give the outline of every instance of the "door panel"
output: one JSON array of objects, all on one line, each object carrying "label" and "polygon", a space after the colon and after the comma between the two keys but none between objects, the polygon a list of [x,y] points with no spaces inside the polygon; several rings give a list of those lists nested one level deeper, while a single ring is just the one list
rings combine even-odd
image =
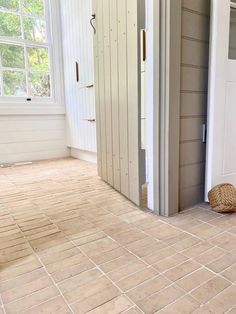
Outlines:
[{"label": "door panel", "polygon": [[206,176],[206,200],[208,191],[215,185],[226,182],[236,185],[236,146],[235,142],[236,134],[236,122],[235,124],[236,112],[235,100],[236,98],[236,61],[234,52],[236,31],[236,4],[227,0],[218,1],[213,0],[212,4],[211,31],[211,42],[210,69],[209,92],[208,119],[207,161]]},{"label": "door panel", "polygon": [[99,145],[98,156],[98,170],[103,180],[107,182],[136,204],[140,205],[140,167],[145,167],[145,163],[141,165],[141,84],[140,35],[140,30],[145,27],[144,15],[145,15],[144,1],[140,0],[94,0],[93,3],[96,16],[96,33],[94,37],[95,45],[94,44],[95,58],[96,78],[95,83],[96,87],[97,127],[97,136]]}]

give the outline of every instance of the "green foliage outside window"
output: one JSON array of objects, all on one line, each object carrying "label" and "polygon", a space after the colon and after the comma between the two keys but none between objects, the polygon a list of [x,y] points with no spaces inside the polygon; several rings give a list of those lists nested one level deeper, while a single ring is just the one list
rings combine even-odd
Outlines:
[{"label": "green foliage outside window", "polygon": [[[28,82],[29,97],[50,97],[50,88],[49,59],[49,52],[47,47],[38,47],[37,43],[47,43],[46,28],[46,22],[44,16],[44,0],[21,0],[21,7],[18,0],[0,0],[0,24],[0,37],[7,39],[12,38],[16,43],[1,42],[0,38],[0,67],[2,67],[0,74],[0,78],[2,82],[2,86],[0,90],[0,95],[5,96],[19,96],[26,95],[27,88],[25,83]],[[35,46],[28,45],[27,41],[32,44],[35,43]],[[22,13],[29,16],[21,15]],[[20,6],[22,11],[20,12]],[[22,23],[23,29],[21,28]]]}]

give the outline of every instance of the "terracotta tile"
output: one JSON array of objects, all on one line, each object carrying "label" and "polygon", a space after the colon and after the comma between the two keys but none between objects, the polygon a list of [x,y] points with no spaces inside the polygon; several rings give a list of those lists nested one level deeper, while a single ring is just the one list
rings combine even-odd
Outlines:
[{"label": "terracotta tile", "polygon": [[69,267],[67,266],[62,270],[59,269],[58,271],[52,273],[52,276],[54,280],[58,283],[59,282],[65,280],[74,276],[80,274],[93,268],[94,268],[94,265],[89,259],[85,258],[79,263],[72,265]]},{"label": "terracotta tile", "polygon": [[128,291],[128,295],[132,301],[136,302],[145,298],[157,292],[158,292],[167,286],[171,284],[171,281],[161,275],[160,275],[142,284],[136,288],[132,289],[129,293]]},{"label": "terracotta tile", "polygon": [[132,262],[135,262],[139,259],[133,255],[127,252],[126,254],[113,260],[106,263],[100,265],[101,270],[105,272],[106,273],[113,271]]},{"label": "terracotta tile", "polygon": [[111,280],[116,282],[121,280],[121,279],[134,273],[146,267],[146,264],[143,262],[139,260],[132,262],[117,269],[107,274],[108,276]]},{"label": "terracotta tile", "polygon": [[103,232],[97,232],[97,233],[76,239],[73,240],[73,243],[75,243],[75,245],[79,246],[83,245],[87,243],[90,243],[97,240],[102,239],[106,237],[106,234]]},{"label": "terracotta tile", "polygon": [[91,281],[95,281],[97,278],[102,277],[103,274],[97,269],[95,268],[96,269],[89,270],[78,275],[72,277],[58,284],[58,286],[61,292],[64,294],[72,291],[78,287],[87,283]]},{"label": "terracotta tile", "polygon": [[220,274],[228,280],[232,282],[235,282],[236,280],[236,264],[233,265],[225,270],[226,271],[224,271]]},{"label": "terracotta tile", "polygon": [[[234,239],[236,235],[236,214],[222,215],[211,211],[208,205],[202,204],[171,218],[159,217],[140,210],[96,176],[96,166],[74,159],[63,159],[36,162],[29,166],[2,169],[5,180],[0,179],[0,258],[2,262],[0,276],[0,292],[7,307],[7,313],[48,313],[67,314],[73,312],[66,304],[64,297],[72,304],[74,313],[124,313],[128,314],[181,313],[236,313],[234,302],[235,288],[230,282],[235,283],[236,247]],[[51,275],[58,285],[58,289],[52,285]],[[220,272],[220,276],[215,276],[213,272]],[[47,275],[45,268],[50,272],[51,276]]]},{"label": "terracotta tile", "polygon": [[117,282],[116,283],[117,286],[123,291],[127,291],[150,279],[154,277],[158,274],[158,272],[149,267],[139,271],[129,276],[128,276]]},{"label": "terracotta tile", "polygon": [[50,253],[43,255],[40,256],[40,258],[44,265],[49,265],[55,263],[59,261],[63,261],[64,259],[69,258],[73,256],[78,255],[79,251],[75,246],[64,251],[54,252],[55,253]]},{"label": "terracotta tile", "polygon": [[148,314],[152,314],[157,312],[168,305],[169,304],[180,298],[184,293],[181,288],[180,288],[176,285],[171,285],[171,286],[155,294],[151,295],[151,296],[137,302],[138,305],[144,313]]},{"label": "terracotta tile", "polygon": [[230,254],[226,254],[214,261],[209,264],[206,265],[206,267],[217,273],[219,273],[223,271],[227,268],[235,263],[236,263],[236,255]]},{"label": "terracotta tile", "polygon": [[232,308],[229,312],[228,310],[227,314],[235,314],[236,312],[236,307]]},{"label": "terracotta tile", "polygon": [[96,277],[89,281],[84,283],[84,284],[77,286],[75,289],[67,291],[64,295],[66,299],[69,303],[74,303],[74,302],[83,300],[92,295],[95,294],[101,290],[111,286],[111,281],[106,278],[105,276],[102,276],[97,278]]},{"label": "terracotta tile", "polygon": [[144,257],[143,260],[149,264],[151,265],[156,263],[164,259],[174,255],[176,254],[176,252],[173,248],[169,247],[166,247],[162,249],[158,249],[157,251],[153,251],[150,255]]},{"label": "terracotta tile", "polygon": [[111,239],[107,237],[106,238],[100,239],[90,243],[80,246],[80,249],[86,254],[91,257],[98,255],[101,253],[102,253],[113,250],[119,247],[119,244]]},{"label": "terracotta tile", "polygon": [[214,314],[212,311],[211,312],[209,308],[206,304],[205,306],[201,306],[192,312],[194,314]]},{"label": "terracotta tile", "polygon": [[71,306],[74,312],[79,314],[84,313],[86,313],[108,302],[116,297],[120,295],[120,292],[114,285],[110,284],[105,284],[105,286],[100,287],[97,289],[94,288],[99,286],[99,284],[95,283],[97,284],[93,286],[92,291],[89,289],[85,292],[87,293],[81,292],[81,293],[79,297],[79,301],[75,303]]},{"label": "terracotta tile", "polygon": [[94,256],[90,257],[95,263],[99,265],[113,260],[126,254],[127,252],[128,251],[124,248],[121,247],[117,248],[116,249],[104,252],[101,253]]},{"label": "terracotta tile", "polygon": [[170,269],[171,268],[178,266],[180,264],[181,264],[187,260],[188,258],[181,254],[176,254],[164,259],[163,259],[159,262],[153,265],[159,272],[164,272]]},{"label": "terracotta tile", "polygon": [[102,314],[107,313],[118,314],[122,312],[122,313],[133,306],[133,304],[126,296],[122,295],[104,304],[89,312],[89,314]]},{"label": "terracotta tile", "polygon": [[222,229],[221,229],[217,227],[212,226],[209,224],[205,223],[203,224],[202,224],[189,230],[192,234],[202,239],[206,240],[206,239],[208,240],[213,237],[214,237],[219,234],[222,233]]},{"label": "terracotta tile", "polygon": [[194,258],[195,260],[203,265],[209,264],[210,263],[220,257],[224,255],[225,253],[225,251],[220,248],[215,247],[199,255]]},{"label": "terracotta tile", "polygon": [[52,263],[48,264],[47,265],[46,267],[49,273],[54,273],[59,271],[63,271],[63,270],[68,268],[69,267],[80,263],[88,259],[81,253],[79,251],[79,253],[63,259],[62,260],[58,260]]},{"label": "terracotta tile", "polygon": [[196,271],[177,281],[176,280],[176,284],[187,292],[188,292],[199,286],[213,277],[214,277],[214,274],[206,269],[203,268]]},{"label": "terracotta tile", "polygon": [[38,279],[34,280],[19,287],[16,287],[6,291],[1,294],[3,303],[8,303],[26,296],[35,292],[43,289],[48,287],[52,285],[53,283],[49,276],[45,276]]},{"label": "terracotta tile", "polygon": [[36,253],[37,252],[42,252],[42,251],[53,247],[59,245],[63,244],[67,242],[68,242],[61,232],[58,232],[58,233],[51,235],[43,237],[42,238],[30,241],[31,246],[32,246]]},{"label": "terracotta tile", "polygon": [[59,295],[59,291],[54,287],[53,286],[37,292],[33,294],[26,296],[25,297],[11,303],[6,304],[5,307],[6,311],[8,314],[12,314],[20,312],[24,312],[28,309],[39,304]]},{"label": "terracotta tile", "polygon": [[35,259],[25,263],[18,265],[14,266],[16,267],[10,266],[12,267],[7,267],[7,265],[2,266],[2,269],[0,273],[0,282],[3,281],[8,280],[12,278],[14,278],[23,274],[25,274],[42,267],[38,260]]},{"label": "terracotta tile", "polygon": [[218,294],[230,285],[230,283],[222,278],[217,276],[203,284],[199,287],[195,289],[195,290],[191,292],[191,295],[201,303],[203,304],[205,303]]},{"label": "terracotta tile", "polygon": [[233,308],[235,305],[236,290],[236,286],[231,286],[223,291],[219,294],[213,299],[209,302],[208,306],[212,313],[225,313],[229,310]]},{"label": "terracotta tile", "polygon": [[198,257],[199,255],[204,253],[212,248],[212,245],[207,242],[200,242],[200,243],[184,250],[183,252],[182,250],[182,254],[190,258]]},{"label": "terracotta tile", "polygon": [[220,235],[215,237],[210,241],[213,245],[221,247],[223,249],[230,251],[234,249],[236,249],[236,235],[231,234],[227,232],[225,232],[221,234]]},{"label": "terracotta tile", "polygon": [[[41,257],[40,258],[44,259],[43,260],[44,263],[44,260],[47,264],[51,262],[52,256],[54,256],[54,254],[60,254],[60,253],[68,250],[71,249],[75,248],[75,244],[74,246],[71,242],[68,241],[62,244],[56,245],[47,249],[46,249],[41,252],[37,252],[37,255]],[[48,258],[49,260],[46,259]],[[54,261],[53,259],[52,261]]]},{"label": "terracotta tile", "polygon": [[126,246],[127,250],[128,250],[137,256],[142,257],[143,257],[152,253],[156,250],[160,250],[161,248],[165,247],[165,244],[160,241],[157,240],[150,237],[146,237],[146,238],[133,242],[127,245]]},{"label": "terracotta tile", "polygon": [[33,308],[24,312],[24,314],[33,314],[52,313],[67,314],[72,313],[69,308],[66,304],[62,297],[56,297]]},{"label": "terracotta tile", "polygon": [[43,268],[39,268],[31,272],[24,274],[12,279],[1,282],[0,287],[0,293],[17,287],[21,287],[21,286],[30,282],[38,279],[43,277],[47,274]]},{"label": "terracotta tile", "polygon": [[122,245],[127,245],[131,243],[147,237],[143,232],[137,229],[132,229],[119,233],[113,234],[112,237],[113,239]]},{"label": "terracotta tile", "polygon": [[197,238],[189,236],[185,239],[180,241],[173,244],[172,246],[176,251],[180,252],[195,245],[200,243],[200,240]]},{"label": "terracotta tile", "polygon": [[187,314],[191,313],[196,309],[199,307],[199,303],[190,296],[188,295],[187,295],[182,298],[178,300],[172,304],[168,306],[164,309],[159,312],[163,314],[165,313],[172,314],[170,313],[177,314],[175,313]]},{"label": "terracotta tile", "polygon": [[165,272],[165,276],[170,279],[170,280],[175,281],[200,268],[200,265],[193,261],[187,261]]}]

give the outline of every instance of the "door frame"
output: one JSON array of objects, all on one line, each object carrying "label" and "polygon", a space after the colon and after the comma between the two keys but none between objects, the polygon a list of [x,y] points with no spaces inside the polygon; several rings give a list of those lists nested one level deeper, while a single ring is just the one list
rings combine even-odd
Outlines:
[{"label": "door frame", "polygon": [[169,216],[178,213],[179,209],[179,166],[180,112],[180,88],[181,74],[180,70],[181,60],[181,0],[172,1],[170,0],[147,0],[147,110],[147,155],[148,207],[156,213],[163,216]]}]

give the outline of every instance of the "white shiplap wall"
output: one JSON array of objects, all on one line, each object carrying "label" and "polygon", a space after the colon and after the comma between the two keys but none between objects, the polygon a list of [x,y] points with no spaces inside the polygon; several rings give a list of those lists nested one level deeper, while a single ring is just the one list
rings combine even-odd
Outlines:
[{"label": "white shiplap wall", "polygon": [[[92,11],[92,5],[90,0],[61,0],[62,45],[63,49],[66,106],[68,138],[68,146],[74,149],[96,152],[96,131],[95,112],[95,101],[94,80],[93,44],[93,31],[90,22]],[[79,77],[79,81],[77,81],[76,70],[76,62],[78,63]]]},{"label": "white shiplap wall", "polygon": [[65,157],[69,155],[66,143],[66,137],[65,116],[63,115],[0,115],[0,164],[5,163],[12,163],[16,162],[40,160],[45,159]]}]

